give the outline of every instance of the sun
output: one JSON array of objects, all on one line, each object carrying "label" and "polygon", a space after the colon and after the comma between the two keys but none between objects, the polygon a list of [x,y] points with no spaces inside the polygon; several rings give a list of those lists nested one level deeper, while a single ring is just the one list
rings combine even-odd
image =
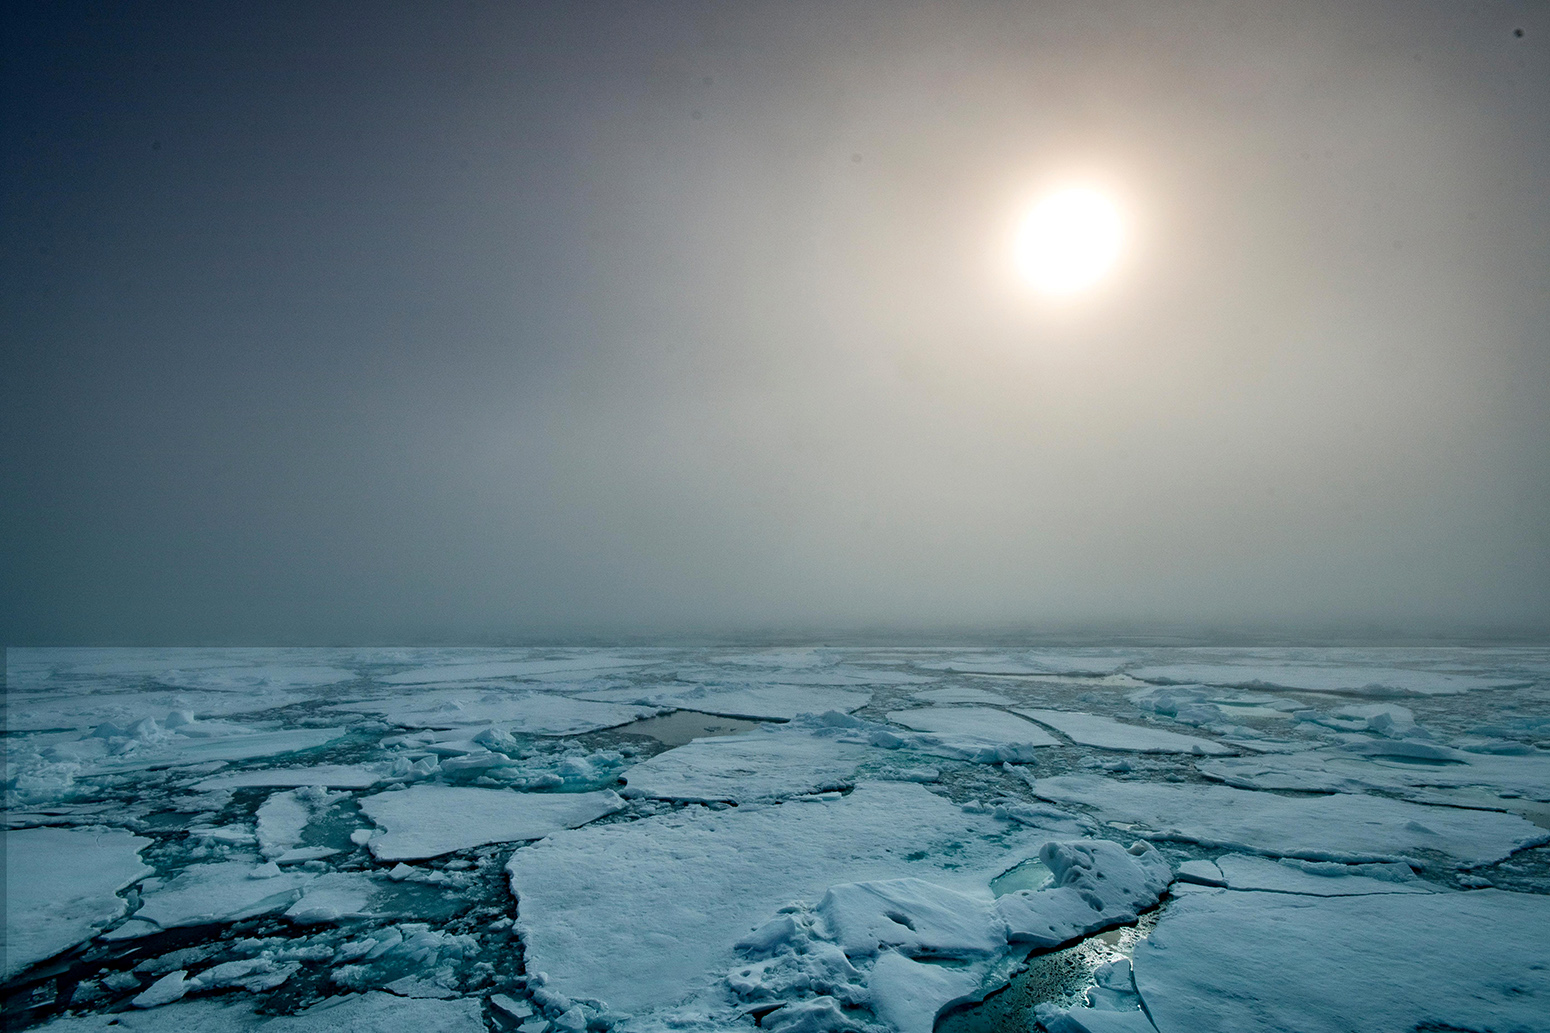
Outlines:
[{"label": "sun", "polygon": [[1016,240],[1016,260],[1022,275],[1040,292],[1051,295],[1077,294],[1101,282],[1112,272],[1122,254],[1125,237],[1123,221],[1118,206],[1104,194],[1088,187],[1072,186],[1050,193],[1037,203],[1021,225]]}]

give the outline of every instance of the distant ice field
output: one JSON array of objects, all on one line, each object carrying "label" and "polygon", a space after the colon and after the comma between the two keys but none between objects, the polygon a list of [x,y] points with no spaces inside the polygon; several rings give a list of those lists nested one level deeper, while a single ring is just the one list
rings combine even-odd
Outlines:
[{"label": "distant ice field", "polygon": [[621,1033],[930,1033],[948,1015],[953,1033],[1165,1033],[1208,1030],[1550,1029],[1550,648],[809,648],[14,649],[6,651],[3,1007],[13,1028],[175,1031],[377,1029]]}]

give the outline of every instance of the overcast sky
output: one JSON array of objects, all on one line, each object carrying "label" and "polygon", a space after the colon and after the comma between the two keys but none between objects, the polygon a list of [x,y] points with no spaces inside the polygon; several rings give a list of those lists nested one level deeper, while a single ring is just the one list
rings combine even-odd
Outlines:
[{"label": "overcast sky", "polygon": [[[1288,634],[1550,630],[1550,7],[1503,2],[722,3],[8,4],[2,42],[0,636],[15,643],[325,643],[1085,628],[1241,627]],[[1053,304],[1017,281],[1010,246],[1020,214],[1052,183],[1098,184],[1125,211],[1130,242],[1117,273],[1088,296]]]}]

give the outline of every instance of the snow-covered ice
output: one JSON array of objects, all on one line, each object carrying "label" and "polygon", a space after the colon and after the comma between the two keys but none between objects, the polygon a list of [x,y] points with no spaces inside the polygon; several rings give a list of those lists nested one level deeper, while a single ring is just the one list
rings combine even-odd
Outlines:
[{"label": "snow-covered ice", "polygon": [[866,747],[819,738],[805,729],[785,727],[762,729],[736,736],[702,738],[670,750],[626,771],[627,793],[673,800],[743,802],[784,798],[807,793],[846,788],[854,783],[856,769],[866,755]]},{"label": "snow-covered ice", "polygon": [[1550,883],[1550,651],[1542,648],[1123,648],[488,648],[8,650],[6,657],[6,1012],[14,1029],[280,1030],[412,1028],[531,1033],[914,1033],[1014,1030],[1162,1033],[1200,1029],[1544,1029],[1545,913]]},{"label": "snow-covered ice", "polygon": [[931,734],[942,755],[989,763],[1008,761],[1021,762],[1034,760],[1037,748],[1057,745],[1058,741],[1038,725],[1002,710],[986,707],[935,706],[887,713],[889,720],[904,727]]},{"label": "snow-covered ice", "polygon": [[1221,755],[1237,752],[1231,748],[1214,741],[1153,728],[1135,725],[1087,713],[1025,708],[1013,708],[1015,712],[1056,730],[1078,743],[1108,750],[1141,752],[1186,753],[1201,755]]},{"label": "snow-covered ice", "polygon": [[369,841],[370,852],[380,861],[421,860],[486,844],[538,839],[562,829],[573,828],[620,809],[624,803],[613,791],[543,794],[507,790],[435,785],[426,785],[364,797],[359,802],[362,811],[384,831]]},{"label": "snow-covered ice", "polygon": [[1312,899],[1291,894],[1223,891],[1190,895],[1175,902],[1135,954],[1135,984],[1159,1033],[1199,1033],[1203,1031],[1341,1033],[1356,1028],[1373,1033],[1407,1033],[1414,1030],[1543,1030],[1550,1027],[1550,896],[1494,891],[1416,895],[1385,894]]},{"label": "snow-covered ice", "polygon": [[154,871],[141,862],[140,852],[154,841],[122,831],[104,828],[86,829],[34,828],[3,832],[5,930],[3,977],[7,979],[34,963],[53,956],[82,941],[124,914],[128,904],[117,893]]},{"label": "snow-covered ice", "polygon": [[1108,823],[1124,823],[1128,832],[1159,840],[1180,840],[1268,855],[1348,862],[1404,860],[1425,851],[1443,855],[1464,867],[1496,862],[1525,847],[1550,841],[1550,833],[1515,815],[1420,805],[1376,796],[1345,793],[1313,797],[1287,797],[1217,786],[1161,784],[1085,776],[1038,778],[1033,786],[1035,794],[1053,802],[1091,807]]}]

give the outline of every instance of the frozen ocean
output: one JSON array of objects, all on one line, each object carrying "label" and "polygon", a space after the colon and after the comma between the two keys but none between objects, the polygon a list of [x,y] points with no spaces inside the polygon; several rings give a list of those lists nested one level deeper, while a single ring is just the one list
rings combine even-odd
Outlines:
[{"label": "frozen ocean", "polygon": [[1550,1029],[1550,648],[1260,649],[1256,648],[827,649],[10,649],[6,655],[4,1024],[55,1031],[395,1030],[546,1033],[769,1030],[773,1033],[1152,1033]]}]

